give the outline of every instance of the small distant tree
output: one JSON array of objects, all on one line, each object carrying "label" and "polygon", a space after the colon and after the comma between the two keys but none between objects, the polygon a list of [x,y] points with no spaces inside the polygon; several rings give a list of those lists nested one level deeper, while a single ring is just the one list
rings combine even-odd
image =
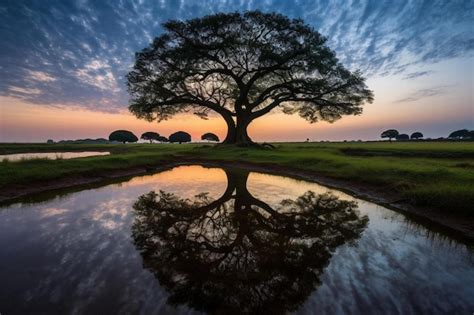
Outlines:
[{"label": "small distant tree", "polygon": [[157,140],[159,142],[169,142],[168,138],[167,138],[163,136],[159,136]]},{"label": "small distant tree", "polygon": [[132,132],[125,130],[116,130],[109,135],[109,141],[116,141],[124,143],[129,142],[136,142],[139,140],[138,139]]},{"label": "small distant tree", "polygon": [[150,141],[151,144],[153,140],[158,141],[158,139],[160,136],[158,133],[154,132],[146,132],[141,135],[141,139]]},{"label": "small distant tree", "polygon": [[48,139],[47,142],[47,144],[54,144],[54,141],[52,139]]},{"label": "small distant tree", "polygon": [[423,138],[423,134],[420,132],[415,132],[413,133],[412,133],[410,137],[411,139],[415,139],[415,140]]},{"label": "small distant tree", "polygon": [[410,139],[408,135],[409,134],[400,134],[396,136],[396,140],[401,141],[408,140]]},{"label": "small distant tree", "polygon": [[174,133],[169,136],[169,142],[173,143],[177,142],[180,144],[184,142],[190,142],[191,140],[191,136],[190,134],[183,131],[179,131],[175,133]]},{"label": "small distant tree", "polygon": [[470,130],[468,133],[468,137],[472,140],[474,140],[474,130]]},{"label": "small distant tree", "polygon": [[390,129],[383,132],[382,131],[381,138],[389,138],[390,143],[392,139],[397,137],[399,133],[397,130],[393,129]]},{"label": "small distant tree", "polygon": [[456,139],[464,138],[468,138],[469,136],[469,131],[466,129],[463,129],[452,132],[449,136],[449,138],[458,138]]},{"label": "small distant tree", "polygon": [[206,133],[201,136],[201,140],[205,140],[218,142],[220,141],[217,135],[216,135],[212,133]]}]

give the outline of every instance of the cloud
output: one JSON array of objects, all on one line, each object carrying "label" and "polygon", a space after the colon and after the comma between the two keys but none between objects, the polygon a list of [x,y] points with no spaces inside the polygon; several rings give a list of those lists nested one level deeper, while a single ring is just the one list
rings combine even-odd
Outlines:
[{"label": "cloud", "polygon": [[448,89],[447,90],[448,86],[437,86],[439,87],[434,87],[430,88],[420,89],[414,92],[410,95],[404,98],[395,101],[395,103],[402,103],[413,102],[419,100],[423,98],[435,96],[447,93]]},{"label": "cloud", "polygon": [[419,72],[414,72],[406,74],[403,79],[406,80],[410,79],[414,79],[422,76],[426,76],[430,74],[434,73],[434,71],[417,71]]},{"label": "cloud", "polygon": [[79,81],[105,91],[119,92],[120,90],[117,84],[117,82],[111,70],[110,65],[105,61],[97,60],[93,60],[85,64],[83,68],[76,70],[75,74]]},{"label": "cloud", "polygon": [[41,94],[41,90],[34,88],[25,88],[21,87],[12,86],[8,87],[8,90],[14,94],[22,96],[34,95],[35,96]]},{"label": "cloud", "polygon": [[51,82],[56,81],[56,78],[53,77],[47,73],[40,71],[36,71],[28,70],[28,75],[29,75],[31,80],[43,82]]},{"label": "cloud", "polygon": [[[107,111],[118,111],[126,108],[128,97],[124,78],[133,63],[135,53],[148,45],[152,37],[159,35],[162,31],[161,23],[170,19],[186,19],[214,13],[251,10],[276,11],[294,18],[302,18],[328,38],[328,45],[335,50],[339,59],[350,69],[361,69],[367,77],[400,74],[406,79],[412,79],[430,74],[429,65],[448,58],[473,56],[474,46],[474,34],[471,29],[474,16],[474,1],[421,0],[417,1],[390,1],[302,0],[293,1],[281,0],[252,1],[206,0],[175,1],[171,0],[118,1],[113,0],[93,1],[71,1],[51,0],[25,3],[20,1],[8,2],[0,8],[0,18],[3,22],[0,34],[0,96],[20,96],[25,100],[39,104],[71,104],[92,110]],[[40,93],[27,93],[11,90],[12,86]],[[427,71],[417,71],[422,65]]]}]

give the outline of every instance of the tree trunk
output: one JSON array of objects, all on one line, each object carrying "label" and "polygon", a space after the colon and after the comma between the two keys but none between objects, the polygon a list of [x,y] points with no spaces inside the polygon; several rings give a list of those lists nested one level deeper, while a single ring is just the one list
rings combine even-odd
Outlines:
[{"label": "tree trunk", "polygon": [[230,122],[226,120],[227,126],[227,134],[223,142],[225,144],[233,144],[235,143],[236,133],[236,129],[235,124],[231,118],[232,122]]},{"label": "tree trunk", "polygon": [[232,117],[228,118],[224,117],[228,128],[226,137],[223,142],[225,144],[235,144],[239,146],[250,146],[254,144],[248,135],[247,129],[252,120],[246,117],[237,117],[237,123],[235,123]]},{"label": "tree trunk", "polygon": [[247,129],[251,121],[250,119],[244,118],[239,119],[238,117],[237,121],[236,130],[236,135],[235,144],[239,145],[240,146],[249,146],[253,144],[253,142],[248,135]]}]

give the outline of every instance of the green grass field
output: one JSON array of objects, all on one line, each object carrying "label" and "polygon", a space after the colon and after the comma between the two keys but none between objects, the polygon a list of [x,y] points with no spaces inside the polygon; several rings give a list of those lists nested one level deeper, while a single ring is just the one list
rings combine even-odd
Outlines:
[{"label": "green grass field", "polygon": [[31,152],[92,151],[110,151],[112,155],[66,160],[28,160],[15,162],[5,161],[0,162],[0,189],[13,185],[31,185],[73,175],[87,176],[110,170],[124,169],[136,166],[159,166],[167,162],[188,158],[207,160],[238,161],[260,164],[272,164],[293,169],[313,171],[325,176],[352,181],[356,183],[369,184],[399,193],[413,204],[434,207],[450,213],[470,216],[474,214],[474,142],[414,142],[392,143],[385,142],[363,143],[347,143],[295,143],[275,144],[276,149],[245,148],[191,144],[176,145],[168,144],[85,145],[75,144],[70,145],[22,144],[0,144],[0,154]]}]

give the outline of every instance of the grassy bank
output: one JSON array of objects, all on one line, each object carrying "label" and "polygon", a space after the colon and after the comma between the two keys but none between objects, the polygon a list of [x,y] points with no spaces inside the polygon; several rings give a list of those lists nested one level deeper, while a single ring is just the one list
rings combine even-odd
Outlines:
[{"label": "grassy bank", "polygon": [[474,143],[436,142],[408,142],[404,143],[295,143],[275,144],[276,149],[217,147],[199,144],[173,145],[146,144],[118,145],[77,145],[15,144],[0,144],[0,154],[28,152],[93,151],[111,151],[111,155],[68,160],[31,160],[15,162],[0,162],[0,190],[15,185],[31,185],[73,175],[87,176],[106,171],[130,168],[138,166],[158,166],[166,162],[192,158],[206,160],[239,161],[260,164],[270,164],[293,169],[308,170],[328,177],[377,186],[383,190],[396,192],[413,204],[437,208],[449,213],[474,216]]}]

